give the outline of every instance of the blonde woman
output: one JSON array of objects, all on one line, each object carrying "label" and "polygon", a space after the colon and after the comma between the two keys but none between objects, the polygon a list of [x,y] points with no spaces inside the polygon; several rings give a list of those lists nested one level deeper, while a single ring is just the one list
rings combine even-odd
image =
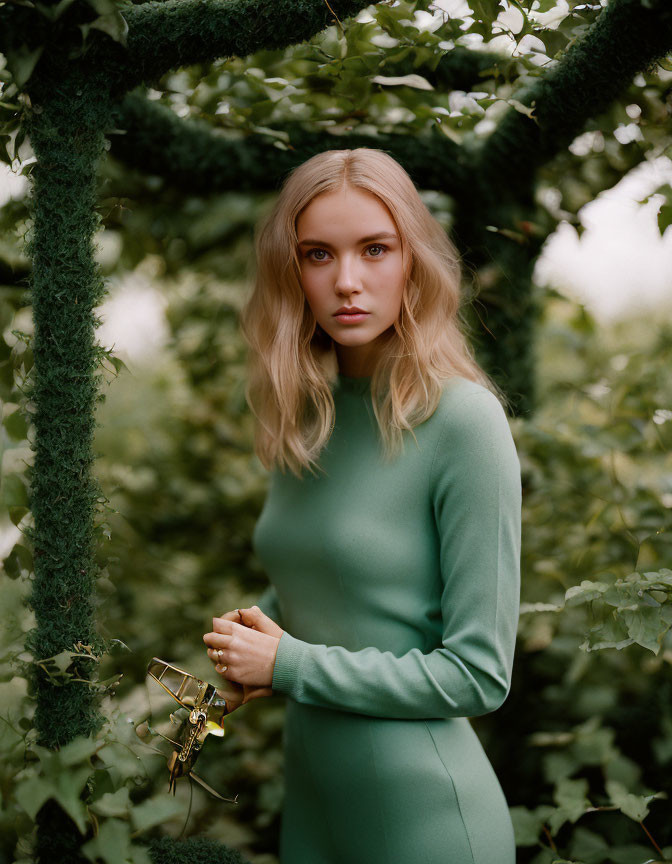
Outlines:
[{"label": "blonde woman", "polygon": [[285,791],[279,858],[283,864],[515,864],[515,842],[507,803],[496,775],[468,719],[497,710],[509,693],[519,610],[521,506],[520,465],[500,393],[472,356],[461,317],[460,262],[456,249],[422,201],[410,177],[392,157],[377,149],[322,151],[299,166],[286,179],[273,208],[256,236],[257,276],[241,318],[250,359],[247,399],[257,422],[255,451],[270,475],[268,495],[253,534],[254,548],[271,581],[257,606],[213,618],[213,631],[203,637],[222,677],[244,685],[246,700],[278,692],[288,696],[284,739]]}]

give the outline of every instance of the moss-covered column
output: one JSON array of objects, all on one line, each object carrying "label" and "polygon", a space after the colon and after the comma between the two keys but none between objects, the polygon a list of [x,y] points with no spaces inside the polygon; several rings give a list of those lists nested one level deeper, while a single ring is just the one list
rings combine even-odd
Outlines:
[{"label": "moss-covered column", "polygon": [[[98,224],[96,167],[105,144],[106,91],[76,76],[53,87],[36,85],[31,91],[32,106],[25,116],[26,130],[37,159],[31,175],[32,190],[29,206],[34,226],[26,248],[32,259],[31,291],[34,328],[33,346],[34,364],[29,393],[32,403],[34,465],[31,474],[30,504],[35,524],[26,531],[33,544],[35,575],[29,602],[36,615],[36,628],[29,633],[25,644],[35,658],[30,685],[36,701],[34,723],[40,744],[54,750],[79,734],[93,734],[104,722],[89,677],[104,647],[95,631],[94,608],[95,568],[94,515],[101,488],[91,475],[95,404],[99,375],[93,375],[101,354],[93,342],[97,320],[92,311],[106,293],[94,259],[93,236]],[[37,813],[36,861],[75,864],[84,860],[78,850],[83,840],[78,829],[54,800],[48,800]]]},{"label": "moss-covered column", "polygon": [[92,312],[106,292],[94,258],[93,237],[100,220],[97,210],[96,165],[103,151],[107,104],[104,90],[75,76],[46,91],[37,87],[31,92],[32,106],[26,117],[26,129],[37,160],[31,175],[32,197],[29,203],[33,225],[27,248],[32,260],[31,294],[34,325],[34,367],[31,391],[35,459],[31,479],[31,507],[35,525],[28,532],[33,544],[35,577],[29,602],[36,615],[36,628],[28,635],[27,646],[37,661],[60,655],[60,664],[35,663],[32,683],[36,699],[35,725],[39,744],[54,749],[80,734],[89,735],[103,723],[96,702],[96,693],[87,680],[103,647],[95,634],[93,596],[95,581],[94,513],[101,490],[91,473],[96,393],[100,375],[93,375],[101,354],[94,341],[94,329],[100,322]]},{"label": "moss-covered column", "polygon": [[[528,197],[527,201],[508,195],[504,189],[492,190],[478,182],[474,182],[472,199],[461,197],[458,201],[454,233],[467,269],[474,275],[473,300],[465,310],[479,362],[483,365],[507,394],[514,414],[530,414],[536,405],[536,362],[535,335],[541,311],[540,296],[535,294],[532,273],[543,242],[553,228],[550,217]],[[495,201],[497,191],[501,197]]]}]

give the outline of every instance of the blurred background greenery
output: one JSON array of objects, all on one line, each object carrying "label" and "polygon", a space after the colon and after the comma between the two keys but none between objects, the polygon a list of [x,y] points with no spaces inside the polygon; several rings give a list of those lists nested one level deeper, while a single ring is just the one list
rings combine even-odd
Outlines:
[{"label": "blurred background greenery", "polygon": [[[238,805],[224,804],[183,780],[174,799],[167,795],[166,744],[156,733],[169,734],[171,705],[145,676],[147,661],[155,655],[217,682],[201,641],[214,614],[253,604],[268,582],[251,548],[252,530],[264,501],[267,475],[252,453],[253,423],[244,399],[244,351],[237,320],[253,270],[252,229],[273,199],[273,191],[206,195],[175,188],[164,178],[108,159],[101,164],[98,263],[110,287],[110,299],[148,285],[162,294],[161,314],[143,317],[147,343],[161,343],[142,360],[124,362],[111,350],[95,441],[95,472],[108,499],[102,503],[97,606],[99,629],[116,646],[103,660],[97,679],[107,683],[105,744],[96,752],[95,799],[83,804],[91,752],[81,745],[58,752],[39,780],[26,756],[33,706],[23,673],[32,659],[22,648],[34,616],[25,606],[33,560],[20,530],[29,523],[30,432],[22,410],[22,387],[32,369],[29,263],[21,249],[30,224],[21,194],[0,207],[0,396],[2,400],[0,514],[2,630],[0,634],[0,861],[29,862],[35,801],[45,788],[78,824],[99,828],[84,854],[108,864],[144,860],[130,840],[162,833],[213,838],[242,851],[255,864],[276,864],[282,792],[283,697],[256,700],[230,716],[224,740],[209,739],[195,770],[224,797],[239,795]],[[472,720],[503,786],[514,819],[520,864],[635,864],[672,859],[672,613],[672,318],[669,304],[607,324],[592,317],[588,309],[540,280],[533,287],[544,311],[534,345],[539,393],[536,411],[510,421],[523,468],[522,605],[512,691],[500,711]],[[286,114],[344,132],[352,125],[421,134],[442,114],[445,133],[471,144],[505,111],[515,88],[591,24],[598,10],[575,4],[544,3],[540,30],[514,3],[501,13],[501,32],[487,44],[509,57],[482,92],[431,92],[419,81],[371,83],[375,70],[402,53],[423,60],[459,41],[464,24],[456,4],[443,3],[444,20],[406,2],[370,8],[345,36],[334,26],[303,45],[171,72],[145,92],[183,117],[203,115],[226,135],[266,134],[283,146],[272,125]],[[543,169],[536,192],[551,225],[571,225],[581,234],[580,209],[642,162],[670,150],[670,130],[664,123],[672,65],[666,62],[641,74],[572,148]],[[453,201],[435,190],[420,190],[426,203],[448,231],[452,225]],[[480,11],[469,33],[493,36],[493,18]],[[30,144],[24,140],[15,163],[30,171]],[[661,234],[671,219],[667,202],[658,211]],[[373,71],[364,75],[353,54],[366,55]],[[117,325],[138,331],[138,319]]]}]

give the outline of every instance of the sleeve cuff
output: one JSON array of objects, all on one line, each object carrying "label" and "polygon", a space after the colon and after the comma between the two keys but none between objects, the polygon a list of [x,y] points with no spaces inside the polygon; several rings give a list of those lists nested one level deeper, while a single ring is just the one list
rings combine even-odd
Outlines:
[{"label": "sleeve cuff", "polygon": [[293,637],[285,630],[278,643],[271,686],[273,690],[297,699],[300,685],[300,673],[303,662],[309,649],[309,644]]}]

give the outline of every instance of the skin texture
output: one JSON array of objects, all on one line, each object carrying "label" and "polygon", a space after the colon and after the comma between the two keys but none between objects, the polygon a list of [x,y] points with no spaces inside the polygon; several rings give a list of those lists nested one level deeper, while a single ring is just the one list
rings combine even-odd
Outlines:
[{"label": "skin texture", "polygon": [[[340,372],[346,376],[359,377],[372,375],[381,335],[390,328],[399,317],[406,278],[406,265],[397,228],[388,207],[376,196],[364,190],[345,187],[318,195],[301,212],[296,221],[302,290],[318,324],[333,338]],[[279,639],[284,631],[257,607],[233,610],[213,619],[213,630],[203,636],[209,658],[222,677],[243,685],[243,698],[239,703],[229,702],[229,712],[255,698],[272,695],[271,683]],[[333,316],[341,306],[357,306],[370,314],[361,322],[343,323]]]},{"label": "skin texture", "polygon": [[[213,630],[203,636],[208,656],[217,671],[223,678],[243,685],[243,699],[237,703],[227,697],[229,713],[252,699],[272,695],[271,684],[278,642],[284,631],[257,607],[257,605],[247,609],[233,610],[213,619]],[[218,657],[218,650],[222,650],[222,657]]]},{"label": "skin texture", "polygon": [[[345,187],[318,195],[301,212],[296,221],[302,289],[318,324],[334,339],[340,373],[355,377],[372,375],[381,335],[392,326],[399,316],[406,277],[400,237],[389,209],[377,196],[365,190]],[[342,323],[333,316],[341,306],[356,306],[370,313],[362,322]],[[383,233],[395,235],[363,243],[360,239]]]}]

